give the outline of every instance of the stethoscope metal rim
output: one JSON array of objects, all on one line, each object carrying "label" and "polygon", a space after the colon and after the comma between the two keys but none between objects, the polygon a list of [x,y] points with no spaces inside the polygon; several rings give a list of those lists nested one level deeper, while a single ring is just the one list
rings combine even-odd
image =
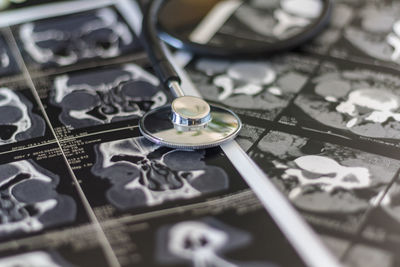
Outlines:
[{"label": "stethoscope metal rim", "polygon": [[[211,112],[216,111],[222,111],[229,115],[236,120],[237,124],[234,131],[227,136],[211,141],[202,143],[192,144],[186,144],[174,142],[157,137],[153,132],[146,128],[145,123],[147,119],[152,119],[148,117],[153,115],[164,116],[165,122],[169,121],[171,124],[171,129],[174,127],[172,122],[170,119],[171,109],[171,105],[168,104],[157,108],[152,110],[148,112],[140,119],[139,124],[139,129],[142,135],[154,143],[172,148],[183,149],[204,149],[218,146],[230,141],[236,137],[239,133],[242,127],[242,123],[239,117],[232,111],[226,108],[220,106],[214,105],[210,105],[211,109]],[[182,137],[178,133],[175,137]]]}]

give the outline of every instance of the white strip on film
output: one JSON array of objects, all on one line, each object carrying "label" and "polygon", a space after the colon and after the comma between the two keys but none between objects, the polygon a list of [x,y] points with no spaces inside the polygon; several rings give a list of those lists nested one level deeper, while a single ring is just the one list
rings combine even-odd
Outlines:
[{"label": "white strip on film", "polygon": [[[308,266],[318,267],[322,266],[327,267],[333,267],[342,266],[338,262],[326,248],[316,234],[296,211],[284,196],[278,191],[265,174],[248,156],[234,140],[221,146],[226,155],[248,184],[258,197],[261,202],[302,258]],[[188,63],[191,57],[189,53],[178,53],[176,58],[169,55],[169,59],[173,62],[182,81],[182,87],[186,95],[200,96],[198,91],[182,67]],[[119,0],[120,11],[124,10],[124,13],[132,15],[139,10],[136,5],[134,5],[128,0]],[[219,28],[207,23],[203,23],[212,29]],[[138,25],[130,25],[137,30]],[[198,31],[205,32],[204,28]],[[142,16],[140,13],[135,16]],[[214,36],[214,34],[208,36]]]},{"label": "white strip on film", "polygon": [[242,1],[238,0],[229,0],[227,1],[223,1],[215,5],[214,7],[207,15],[199,24],[189,37],[189,39],[193,42],[204,44],[208,42],[218,31],[225,23],[238,8],[242,5]]}]

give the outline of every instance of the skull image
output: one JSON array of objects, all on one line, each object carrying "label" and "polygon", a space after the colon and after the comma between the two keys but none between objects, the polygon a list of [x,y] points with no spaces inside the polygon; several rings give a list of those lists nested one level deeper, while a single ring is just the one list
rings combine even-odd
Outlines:
[{"label": "skull image", "polygon": [[238,266],[228,262],[217,255],[217,252],[226,245],[228,241],[228,237],[226,233],[220,230],[213,228],[202,222],[190,221],[179,223],[172,227],[170,231],[170,237],[168,246],[171,252],[172,253],[177,256],[192,261],[195,267],[208,266]]},{"label": "skull image", "polygon": [[[320,15],[322,10],[322,4],[320,0],[291,0],[271,1],[253,0],[249,3],[244,5],[238,9],[235,15],[239,20],[255,32],[264,36],[279,39],[288,38],[298,33]],[[265,12],[272,13],[272,16],[266,16]]]},{"label": "skull image", "polygon": [[37,137],[44,135],[45,127],[44,120],[37,115],[32,113],[32,104],[24,97],[18,93],[8,88],[2,87],[4,88],[0,88],[0,145],[12,143]]},{"label": "skull image", "polygon": [[374,4],[372,3],[367,4],[359,13],[361,22],[360,25],[353,25],[347,28],[344,34],[345,38],[354,46],[362,52],[374,58],[385,61],[391,62],[400,63],[400,12],[400,6],[398,3],[388,4],[390,2],[378,2]]},{"label": "skull image", "polygon": [[360,188],[364,188],[370,186],[370,174],[368,169],[363,167],[347,167],[341,165],[334,160],[327,157],[321,156],[309,155],[300,157],[294,160],[294,162],[298,168],[291,168],[287,169],[282,177],[284,179],[288,179],[292,177],[296,177],[298,182],[297,186],[293,188],[289,194],[289,198],[294,199],[300,194],[301,194],[304,188],[310,186],[315,186],[324,191],[331,192],[335,189],[343,189],[350,190]]},{"label": "skull image", "polygon": [[[59,177],[36,165],[34,162],[24,160],[6,164],[0,166],[0,237],[10,237],[16,233],[31,233],[39,231],[45,228],[72,221],[76,218],[76,206],[74,202],[70,197],[58,194],[55,190],[59,181]],[[62,216],[59,215],[62,211]]]},{"label": "skull image", "polygon": [[227,175],[221,168],[213,166],[207,166],[202,160],[204,156],[204,151],[197,151],[173,150],[158,146],[148,141],[143,137],[135,138],[99,144],[96,148],[96,163],[92,169],[93,174],[109,180],[113,186],[107,191],[107,198],[109,202],[118,208],[123,209],[152,206],[162,204],[168,201],[180,199],[188,199],[200,196],[207,193],[212,193],[227,189],[229,184]]},{"label": "skull image", "polygon": [[234,228],[221,222],[214,218],[207,217],[196,220],[184,221],[174,224],[161,227],[157,232],[157,242],[158,246],[157,255],[158,261],[163,265],[180,265],[184,263],[189,266],[198,267],[220,267],[225,266],[229,267],[238,266],[260,266],[277,267],[274,264],[265,262],[240,262],[227,259],[223,255],[227,253],[232,254],[235,250],[243,248],[251,244],[252,238],[250,234],[239,229]]},{"label": "skull image", "polygon": [[19,29],[19,35],[22,45],[27,53],[36,63],[48,66],[53,65],[63,66],[73,64],[83,59],[100,58],[108,58],[115,57],[138,47],[134,42],[134,37],[128,27],[123,22],[119,20],[117,13],[111,8],[104,8],[97,10],[68,16],[68,17],[57,18],[23,24]]},{"label": "skull image", "polygon": [[296,207],[304,211],[320,213],[349,214],[363,212],[377,201],[389,183],[393,180],[393,175],[398,171],[398,161],[362,151],[281,132],[271,131],[257,143],[257,148],[250,152],[251,156],[266,172],[274,183],[291,201]]},{"label": "skull image", "polygon": [[42,251],[36,251],[32,252],[5,257],[0,259],[0,265],[4,267],[17,267],[15,266],[22,267],[74,267],[67,262],[57,254],[53,253],[49,253]]},{"label": "skull image", "polygon": [[[386,123],[390,118],[400,123],[400,113],[394,113],[400,106],[400,97],[391,93],[392,92],[376,89],[358,89],[350,93],[347,100],[339,104],[336,108],[338,112],[349,115],[353,117],[347,124],[346,126],[350,128],[359,123],[363,119],[366,121],[368,121],[381,124]],[[365,108],[371,110],[367,115],[359,116],[361,115],[357,108],[358,107]]]},{"label": "skull image", "polygon": [[398,81],[397,77],[388,75],[386,80],[379,80],[379,75],[368,71],[359,70],[361,71],[346,71],[321,75],[314,80],[316,84],[314,90],[316,95],[302,94],[295,100],[295,104],[299,107],[309,116],[321,123],[328,126],[348,131],[358,135],[376,138],[399,139],[400,135],[399,131],[400,127],[400,95],[397,91],[394,85]]},{"label": "skull image", "polygon": [[157,79],[137,65],[129,64],[120,68],[116,68],[69,74],[56,77],[54,81],[54,88],[52,94],[51,103],[62,108],[62,112],[59,117],[60,120],[63,124],[78,128],[102,124],[107,124],[112,122],[141,117],[146,111],[163,105],[167,103],[167,96],[158,87],[159,83]]}]

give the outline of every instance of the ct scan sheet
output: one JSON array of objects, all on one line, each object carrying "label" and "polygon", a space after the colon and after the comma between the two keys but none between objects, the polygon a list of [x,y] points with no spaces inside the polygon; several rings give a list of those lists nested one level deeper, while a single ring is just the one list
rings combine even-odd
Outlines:
[{"label": "ct scan sheet", "polygon": [[[212,149],[192,151],[157,146],[142,137],[137,126],[138,120],[146,111],[170,103],[172,96],[159,84],[139,38],[141,14],[139,6],[135,1],[77,1],[66,1],[19,9],[21,3],[11,1],[9,6],[16,9],[0,12],[0,266],[195,266],[374,266],[395,267],[400,263],[398,252],[400,245],[399,177],[400,159],[400,76],[398,70],[400,59],[400,1],[338,0],[336,4],[332,23],[326,31],[311,43],[294,52],[255,61],[221,60],[176,53],[174,60],[183,78],[185,92],[202,96],[210,102],[232,108],[246,124],[236,142]],[[255,0],[244,4],[210,40],[229,40],[233,28],[248,34],[254,31],[269,38],[289,34],[278,19],[268,22],[270,31],[261,30],[262,12],[284,11],[277,0],[263,6]],[[246,26],[242,29],[234,28],[238,20]]]}]

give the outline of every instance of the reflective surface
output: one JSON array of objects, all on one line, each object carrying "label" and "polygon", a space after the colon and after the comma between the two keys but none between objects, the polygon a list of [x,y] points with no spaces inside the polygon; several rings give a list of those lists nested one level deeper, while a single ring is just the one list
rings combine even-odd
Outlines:
[{"label": "reflective surface", "polygon": [[240,119],[232,112],[223,108],[210,105],[212,119],[205,128],[188,131],[178,130],[171,120],[172,113],[170,104],[148,112],[145,116],[143,116],[139,124],[140,130],[143,135],[150,140],[158,144],[174,148],[179,148],[198,149],[212,147],[219,145],[236,137],[242,126]]},{"label": "reflective surface", "polygon": [[194,129],[193,127],[203,128],[210,122],[211,118],[210,111],[210,107],[208,103],[204,100],[200,98],[191,96],[182,96],[174,100],[171,105],[172,111],[172,120],[176,127],[190,127]]},{"label": "reflective surface", "polygon": [[308,40],[318,34],[329,20],[331,11],[331,1],[324,0],[222,0],[167,0],[161,8],[158,18],[161,38],[170,44],[178,48],[186,48],[198,53],[224,55],[233,54],[253,54],[262,52],[270,53],[293,48]]}]

